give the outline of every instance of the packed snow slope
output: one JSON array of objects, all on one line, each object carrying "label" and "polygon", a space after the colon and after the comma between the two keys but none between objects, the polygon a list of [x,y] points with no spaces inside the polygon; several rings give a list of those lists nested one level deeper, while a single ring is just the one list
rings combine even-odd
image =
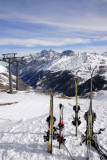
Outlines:
[{"label": "packed snow slope", "polygon": [[[53,155],[47,153],[47,143],[43,141],[43,137],[48,128],[46,121],[47,116],[49,115],[49,111],[50,97],[49,95],[40,94],[33,92],[19,92],[15,94],[8,94],[4,92],[0,92],[0,160],[71,160],[69,155],[63,146],[59,151],[58,146],[58,142],[55,140],[53,143]],[[72,156],[77,160],[85,160],[87,151],[85,143],[81,146],[80,145],[81,139],[81,135],[85,133],[86,127],[86,123],[84,119],[84,113],[88,110],[89,106],[89,99],[82,99],[78,97],[78,104],[80,105],[81,109],[79,113],[82,122],[79,128],[79,135],[77,138],[75,135],[75,127],[71,124],[74,116],[73,106],[75,103],[75,98],[67,99],[58,98],[61,96],[56,94],[54,97],[54,115],[57,119],[55,126],[59,123],[59,103],[62,103],[64,106],[64,123],[65,125],[63,133],[66,139],[66,146],[69,150]],[[105,130],[102,134],[98,135],[98,141],[100,145],[107,149],[107,101],[106,99],[107,95],[107,91],[101,91],[94,95],[93,104],[93,110],[96,112],[97,118],[94,124],[94,131],[97,132],[101,128],[105,128]],[[92,147],[91,152],[94,160],[100,160],[99,156],[96,150]],[[14,103],[10,105],[2,105],[8,103]]]},{"label": "packed snow slope", "polygon": [[[89,68],[91,67],[92,69],[96,67],[94,74],[94,78],[93,89],[95,91],[103,90],[107,90],[107,53],[100,54],[94,53],[86,53],[88,52],[81,53],[77,53],[71,50],[67,50],[62,52],[63,53],[58,53],[52,50],[48,51],[44,50],[38,53],[32,54],[28,56],[23,59],[27,64],[26,66],[21,66],[20,69],[20,76],[22,79],[24,81],[29,85],[36,89],[36,90],[44,92],[48,91],[50,88],[54,88],[56,92],[61,93],[65,95],[72,96],[74,95],[74,77],[77,76],[79,77],[79,86],[80,90],[79,95],[83,95],[88,92],[89,92],[90,86],[89,81],[90,77],[90,73]],[[14,66],[13,68],[13,72],[15,70]]]}]

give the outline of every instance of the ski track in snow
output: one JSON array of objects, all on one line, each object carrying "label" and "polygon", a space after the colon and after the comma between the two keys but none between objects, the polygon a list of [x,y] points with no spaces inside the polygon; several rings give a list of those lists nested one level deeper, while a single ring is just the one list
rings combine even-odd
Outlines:
[{"label": "ski track in snow", "polygon": [[[47,95],[38,94],[33,92],[30,93],[20,92],[10,95],[12,94],[3,93],[3,91],[0,95],[1,99],[0,98],[0,103],[11,102],[19,102],[16,104],[8,105],[4,106],[0,106],[0,160],[71,160],[69,154],[63,146],[59,151],[58,147],[58,143],[55,139],[53,142],[53,155],[47,153],[47,142],[44,142],[43,137],[48,128],[46,121],[49,111],[50,97]],[[62,103],[64,106],[64,125],[65,127],[63,133],[66,139],[66,146],[69,150],[71,155],[77,160],[86,160],[86,156],[87,150],[85,143],[80,147],[81,139],[81,135],[85,133],[86,127],[86,123],[84,119],[84,113],[88,110],[89,106],[89,99],[82,99],[78,98],[78,104],[80,105],[81,109],[79,113],[82,122],[78,129],[79,135],[77,138],[75,135],[75,127],[71,124],[74,116],[73,106],[75,103],[75,97],[70,100],[58,98],[58,96],[54,96],[54,115],[57,119],[55,126],[59,123],[59,103]],[[106,100],[107,92],[105,91],[100,94],[96,95],[93,101],[93,110],[96,112],[97,118],[94,124],[94,131],[97,132],[101,128],[106,128],[104,132],[97,136],[99,144],[103,146],[106,150],[107,148],[107,104]],[[100,160],[99,156],[96,150],[93,147],[91,151],[94,160]],[[6,119],[12,120],[7,122]]]}]

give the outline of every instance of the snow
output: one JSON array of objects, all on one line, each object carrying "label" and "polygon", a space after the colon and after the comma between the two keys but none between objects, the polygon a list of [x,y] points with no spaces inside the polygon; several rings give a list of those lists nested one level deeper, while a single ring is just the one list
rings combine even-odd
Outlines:
[{"label": "snow", "polygon": [[[97,74],[99,70],[99,67],[104,67],[105,71],[104,75],[107,80],[106,70],[107,60],[107,56],[104,56],[107,54],[101,54],[84,52],[82,53],[77,53],[71,50],[71,52],[69,51],[65,51],[61,53],[61,54],[51,50],[49,51],[44,50],[39,53],[34,55],[32,55],[32,59],[30,56],[27,58],[26,59],[29,63],[30,64],[32,60],[36,60],[35,59],[39,62],[42,62],[37,64],[39,65],[33,68],[35,73],[37,72],[44,71],[50,71],[55,72],[69,70],[67,71],[71,71],[72,75],[73,73],[75,76],[78,71],[78,76],[82,78],[83,80],[83,82],[89,79],[90,77],[89,67],[91,67],[93,69],[97,64],[97,68],[94,73]],[[29,65],[27,66],[25,66],[23,70],[22,68],[23,73],[28,73],[29,71]],[[29,60],[29,61],[27,60],[28,58]],[[20,73],[22,73],[21,71]],[[73,54],[70,54],[71,53]]]},{"label": "snow", "polygon": [[[50,99],[49,95],[40,94],[33,92],[18,92],[15,94],[8,94],[0,91],[0,104],[10,102],[18,102],[11,105],[6,105],[0,106],[0,159],[3,160],[69,160],[71,159],[69,155],[63,146],[59,151],[58,146],[58,142],[55,140],[53,143],[53,155],[47,153],[47,142],[44,142],[43,137],[48,128],[46,121],[46,119],[49,113],[49,109]],[[80,105],[81,109],[79,113],[82,122],[78,129],[79,133],[78,137],[75,136],[75,127],[71,124],[74,116],[73,106],[75,103],[75,98],[69,99],[70,100],[58,98],[59,95],[54,96],[54,97],[54,115],[57,119],[54,126],[57,126],[59,119],[59,103],[62,103],[64,106],[64,120],[65,128],[63,133],[66,139],[66,145],[70,152],[73,157],[77,160],[85,160],[87,151],[85,143],[81,146],[80,145],[81,139],[81,135],[84,134],[86,127],[86,123],[84,119],[84,113],[88,110],[89,106],[89,99],[82,99],[78,97],[78,104]],[[97,95],[96,93],[93,102],[93,110],[97,113],[97,118],[94,125],[94,130],[95,132],[102,128],[107,128],[107,102],[106,99],[107,95],[107,91],[100,91]],[[103,147],[107,149],[107,129],[98,136],[98,141]],[[93,147],[91,151],[94,160],[100,160],[99,155]]]},{"label": "snow", "polygon": [[0,66],[0,73],[4,73],[8,70],[6,68],[1,65]]},{"label": "snow", "polygon": [[43,96],[42,101],[41,103],[41,96],[37,94],[33,93],[35,92],[28,94],[30,93],[18,92],[16,97],[16,94],[13,94],[11,97],[11,94],[2,93],[0,96],[1,96],[0,102],[1,104],[5,102],[7,103],[8,102],[19,102],[16,104],[14,104],[10,106],[4,106],[2,110],[2,108],[0,108],[0,117],[4,118],[2,119],[7,119],[5,118],[12,120],[20,120],[24,118],[24,119],[28,119],[36,117],[42,116],[42,114],[47,113],[46,108],[47,110],[46,102],[44,101],[48,101],[49,97],[47,96]]}]

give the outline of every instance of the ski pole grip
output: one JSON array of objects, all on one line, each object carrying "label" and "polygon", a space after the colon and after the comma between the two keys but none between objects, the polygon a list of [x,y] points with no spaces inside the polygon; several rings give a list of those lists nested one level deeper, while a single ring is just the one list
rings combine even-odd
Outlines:
[{"label": "ski pole grip", "polygon": [[62,108],[62,104],[59,104],[59,108],[61,109]]}]

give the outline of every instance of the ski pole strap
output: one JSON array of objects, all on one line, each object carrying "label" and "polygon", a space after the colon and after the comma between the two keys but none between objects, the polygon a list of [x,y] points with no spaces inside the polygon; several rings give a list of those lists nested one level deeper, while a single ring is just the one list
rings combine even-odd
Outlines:
[{"label": "ski pole strap", "polygon": [[[98,143],[95,145],[96,151],[97,150],[99,155],[100,155],[100,158],[104,157],[105,158],[107,159],[107,152],[105,151],[106,153],[104,153],[98,144]],[[105,149],[104,150],[105,150]]]},{"label": "ski pole strap", "polygon": [[101,148],[106,152],[107,152],[107,150],[103,147],[100,145],[98,146]]},{"label": "ski pole strap", "polygon": [[63,106],[62,104],[59,104],[59,105],[60,110]]},{"label": "ski pole strap", "polygon": [[69,154],[72,160],[75,160],[72,156],[68,149],[65,145],[63,142],[63,144],[66,150]]},{"label": "ski pole strap", "polygon": [[98,132],[93,132],[93,134],[101,134],[103,130],[104,132],[105,130],[105,128],[101,128]]},{"label": "ski pole strap", "polygon": [[107,158],[107,152],[103,147],[98,144],[97,140],[92,139],[93,142],[92,145],[98,152],[99,156],[100,154],[100,158],[101,160],[103,156],[106,160]]},{"label": "ski pole strap", "polygon": [[62,133],[60,136],[59,134],[57,141],[59,141],[60,145],[63,144],[65,144],[66,139],[64,137]]}]

